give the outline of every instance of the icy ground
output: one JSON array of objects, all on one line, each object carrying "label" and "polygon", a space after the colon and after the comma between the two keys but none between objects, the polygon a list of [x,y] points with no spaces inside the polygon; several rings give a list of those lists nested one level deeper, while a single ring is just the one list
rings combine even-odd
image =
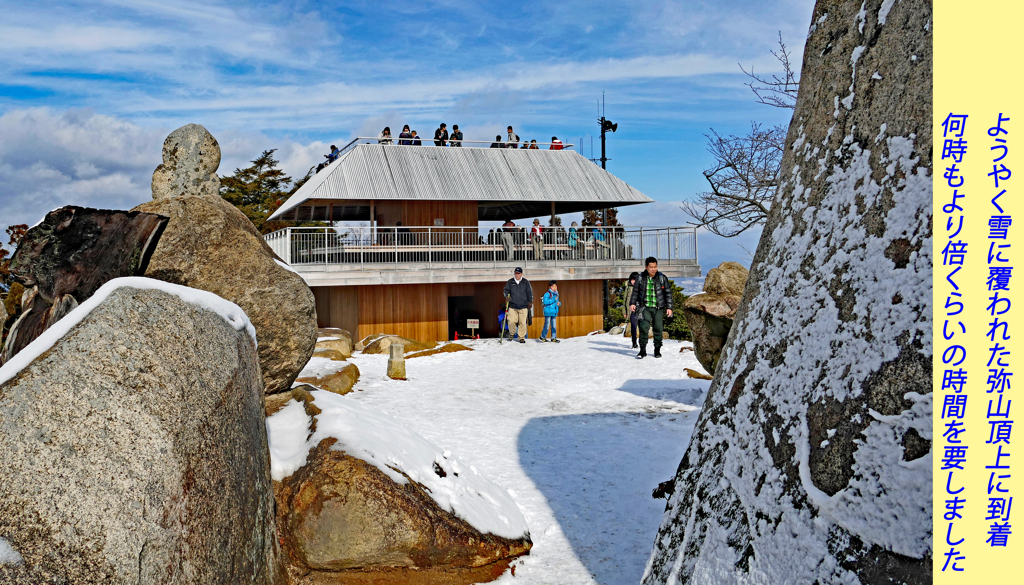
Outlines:
[{"label": "icy ground", "polygon": [[385,377],[387,356],[355,354],[351,360],[361,371],[361,378],[350,398],[389,414],[510,491],[525,515],[534,544],[531,554],[517,561],[515,576],[507,573],[496,583],[571,585],[639,583],[666,503],[652,498],[651,490],[672,477],[686,448],[709,382],[685,377],[684,367],[704,372],[691,351],[679,352],[688,342],[665,341],[664,358],[636,360],[628,339],[610,335],[596,335],[552,343],[498,344],[496,340],[464,342],[476,351],[443,354],[407,360],[408,382],[393,381]]}]

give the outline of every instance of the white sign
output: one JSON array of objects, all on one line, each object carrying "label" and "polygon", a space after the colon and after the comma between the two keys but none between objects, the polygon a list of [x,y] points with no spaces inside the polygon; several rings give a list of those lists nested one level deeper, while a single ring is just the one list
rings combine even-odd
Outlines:
[{"label": "white sign", "polygon": [[442,218],[435,218],[433,221],[433,225],[436,226],[444,226],[446,221]]},{"label": "white sign", "polygon": [[479,328],[479,319],[467,319],[467,328],[471,329],[475,329]]}]

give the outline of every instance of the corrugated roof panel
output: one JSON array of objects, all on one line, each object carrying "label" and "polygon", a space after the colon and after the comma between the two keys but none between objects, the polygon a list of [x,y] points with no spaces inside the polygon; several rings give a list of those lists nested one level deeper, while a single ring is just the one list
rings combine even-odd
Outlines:
[{"label": "corrugated roof panel", "polygon": [[613,205],[651,202],[649,198],[572,150],[552,151],[548,150],[420,147],[391,145],[361,144],[354,147],[300,188],[272,217],[278,217],[311,199],[444,200],[508,201],[602,202]]}]

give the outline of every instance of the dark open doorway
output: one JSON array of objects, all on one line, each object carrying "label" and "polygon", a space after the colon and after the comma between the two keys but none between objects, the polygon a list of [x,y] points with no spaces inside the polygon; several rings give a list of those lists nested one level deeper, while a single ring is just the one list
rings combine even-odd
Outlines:
[{"label": "dark open doorway", "polygon": [[[471,332],[467,327],[467,319],[481,319],[481,315],[475,301],[475,297],[471,296],[452,296],[448,298],[448,319],[449,339],[454,339],[457,331],[459,337],[469,336]],[[480,335],[480,329],[475,332]]]}]

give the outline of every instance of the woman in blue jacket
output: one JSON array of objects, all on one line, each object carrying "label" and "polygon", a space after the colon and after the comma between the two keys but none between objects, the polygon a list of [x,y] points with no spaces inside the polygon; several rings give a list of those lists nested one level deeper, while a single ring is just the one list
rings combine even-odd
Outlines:
[{"label": "woman in blue jacket", "polygon": [[556,321],[560,305],[559,294],[557,290],[557,283],[554,279],[549,282],[549,290],[542,296],[544,322],[539,342],[548,342],[547,335],[550,326],[551,336],[550,342],[558,343],[556,327]]}]

